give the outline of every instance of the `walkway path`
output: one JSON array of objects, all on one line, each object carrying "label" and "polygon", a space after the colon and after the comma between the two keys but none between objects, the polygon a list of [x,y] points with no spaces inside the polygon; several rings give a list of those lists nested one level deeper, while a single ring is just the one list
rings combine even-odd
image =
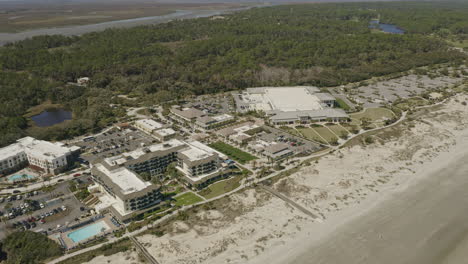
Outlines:
[{"label": "walkway path", "polygon": [[130,237],[130,239],[140,251],[147,260],[152,264],[159,264],[157,261],[146,249],[135,237]]},{"label": "walkway path", "polygon": [[320,222],[322,222],[320,218],[316,215],[302,206],[280,193],[274,189],[262,184],[260,184],[259,187],[276,196],[284,201],[290,205],[301,211],[305,214],[311,217],[315,220],[317,220]]}]

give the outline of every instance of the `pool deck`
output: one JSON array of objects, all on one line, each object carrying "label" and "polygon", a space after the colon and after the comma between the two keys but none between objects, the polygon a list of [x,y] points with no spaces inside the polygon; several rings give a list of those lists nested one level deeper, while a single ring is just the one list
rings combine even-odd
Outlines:
[{"label": "pool deck", "polygon": [[[59,233],[55,233],[49,236],[49,238],[55,241],[60,245],[65,246],[66,249],[71,249],[81,244],[85,244],[97,238],[104,237],[113,232],[119,229],[111,220],[111,216],[107,215],[103,218],[88,224],[72,230],[67,230],[69,231]],[[99,233],[98,235],[94,236],[82,241],[75,243],[72,239],[68,237],[68,234],[77,230],[96,223],[102,221],[104,221],[110,228],[110,229],[103,233]],[[82,220],[85,221],[87,220]]]},{"label": "pool deck", "polygon": [[[5,176],[4,176],[0,179],[3,183],[12,184],[24,182],[28,182],[28,181],[40,179],[41,177],[40,173],[37,172],[29,168],[23,168],[23,169]],[[15,175],[22,175],[24,174],[28,175],[28,177],[24,179],[23,178],[19,178],[16,180],[10,181],[11,177],[15,177]]]}]

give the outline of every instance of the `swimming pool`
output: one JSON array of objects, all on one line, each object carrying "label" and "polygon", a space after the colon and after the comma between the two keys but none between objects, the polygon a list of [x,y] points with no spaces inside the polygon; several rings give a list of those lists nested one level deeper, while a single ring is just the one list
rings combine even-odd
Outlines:
[{"label": "swimming pool", "polygon": [[97,235],[104,231],[106,231],[110,229],[110,227],[104,221],[100,221],[93,224],[84,227],[69,233],[67,235],[73,242],[77,243]]},{"label": "swimming pool", "polygon": [[28,174],[15,174],[7,177],[7,180],[10,182],[22,181],[27,180],[34,179],[35,177],[35,176]]}]

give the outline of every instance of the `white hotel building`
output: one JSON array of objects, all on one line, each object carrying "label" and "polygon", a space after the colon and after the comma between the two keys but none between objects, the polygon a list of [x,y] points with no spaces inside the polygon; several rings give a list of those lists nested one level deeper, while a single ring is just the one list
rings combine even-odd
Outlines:
[{"label": "white hotel building", "polygon": [[15,143],[1,149],[0,150],[0,174],[5,174],[13,172],[22,168],[28,165],[40,170],[46,173],[53,174],[59,173],[65,169],[71,164],[74,154],[78,152],[80,148],[75,146],[71,147],[67,147],[60,143],[53,143],[41,140],[37,140],[31,137],[26,137],[21,139],[20,139]]}]

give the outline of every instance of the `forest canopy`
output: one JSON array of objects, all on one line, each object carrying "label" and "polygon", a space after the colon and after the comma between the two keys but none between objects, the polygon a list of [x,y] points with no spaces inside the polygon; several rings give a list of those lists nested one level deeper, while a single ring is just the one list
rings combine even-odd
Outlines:
[{"label": "forest canopy", "polygon": [[[143,103],[161,103],[191,95],[196,95],[266,85],[299,85],[334,86],[412,69],[420,66],[448,63],[459,64],[466,58],[458,51],[451,49],[442,37],[449,35],[467,40],[468,4],[464,3],[407,3],[349,3],[289,5],[258,8],[223,16],[217,19],[203,18],[178,21],[163,24],[123,29],[110,29],[77,37],[53,36],[41,36],[0,47],[0,145],[5,145],[26,134],[46,139],[61,139],[97,130],[113,122],[124,113],[122,109],[110,107],[120,102],[117,96],[122,94],[140,98]],[[29,108],[47,101],[63,105],[73,111],[73,121],[46,129],[31,127],[24,115]],[[392,23],[404,29],[408,33],[402,35],[378,33],[368,28],[371,19],[378,19],[386,23]],[[91,77],[91,83],[86,88],[68,84],[83,76]]]},{"label": "forest canopy", "polygon": [[2,242],[0,250],[6,252],[6,264],[29,264],[42,263],[44,260],[62,255],[62,248],[55,242],[51,240],[46,236],[42,234],[29,231],[25,231],[23,232],[15,232],[7,236]]}]

